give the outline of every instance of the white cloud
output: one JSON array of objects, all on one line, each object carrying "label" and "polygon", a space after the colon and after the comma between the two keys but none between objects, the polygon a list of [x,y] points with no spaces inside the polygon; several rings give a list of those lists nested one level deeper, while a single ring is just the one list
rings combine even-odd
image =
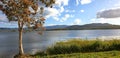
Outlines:
[{"label": "white cloud", "polygon": [[120,25],[120,8],[110,8],[112,9],[107,9],[101,10],[96,14],[97,18],[91,19],[90,22],[93,23],[108,23],[118,25]]},{"label": "white cloud", "polygon": [[46,17],[47,18],[48,18],[52,16],[56,16],[60,13],[59,12],[57,9],[53,8],[45,8],[45,10],[44,14]]},{"label": "white cloud", "polygon": [[73,23],[73,25],[80,25],[81,21],[81,19],[75,19]]},{"label": "white cloud", "polygon": [[82,5],[91,3],[93,1],[91,0],[81,0],[81,3]]},{"label": "white cloud", "polygon": [[97,12],[97,18],[113,18],[120,17],[120,6],[119,8],[115,8],[100,10],[102,11]]},{"label": "white cloud", "polygon": [[52,18],[55,19],[53,20],[59,21],[59,18],[56,16]]},{"label": "white cloud", "polygon": [[65,21],[69,18],[71,17],[69,16],[71,15],[67,14],[65,16],[61,18],[60,22],[64,22]]},{"label": "white cloud", "polygon": [[72,13],[76,11],[74,10],[67,10],[64,12],[67,12]]},{"label": "white cloud", "polygon": [[47,26],[53,26],[58,24],[46,24],[48,25],[44,25]]},{"label": "white cloud", "polygon": [[0,24],[3,24],[1,25],[0,26],[0,27],[4,28],[8,27],[6,28],[17,28],[18,27],[17,24],[19,23],[15,22],[11,22],[13,21],[9,22],[0,22]]},{"label": "white cloud", "polygon": [[76,0],[76,5],[79,5],[80,1],[81,0]]},{"label": "white cloud", "polygon": [[[70,14],[65,14],[62,18],[59,18],[59,16],[61,15],[60,13],[62,13],[64,10],[62,6],[61,9],[58,10],[58,9],[55,8],[46,8],[46,10],[44,14],[45,14],[46,18],[52,17],[53,19],[57,21],[63,22],[67,20],[71,17],[71,18],[75,16]],[[75,10],[73,10],[71,12],[74,12]],[[62,10],[61,9],[62,9]]]},{"label": "white cloud", "polygon": [[[59,21],[66,21],[67,19],[68,14],[67,16],[65,15],[66,16],[60,19],[59,17],[61,16],[61,12],[62,13],[65,11],[64,6],[67,6],[69,1],[70,0],[56,0],[56,4],[55,7],[57,8],[46,8],[46,12],[45,10],[46,13],[45,14],[47,18],[52,17],[54,20]],[[57,5],[57,6],[56,7],[56,5]]]},{"label": "white cloud", "polygon": [[8,20],[5,14],[2,13],[2,11],[0,11],[0,22],[4,22],[8,21]]},{"label": "white cloud", "polygon": [[80,10],[80,12],[84,12],[84,10]]},{"label": "white cloud", "polygon": [[61,14],[63,11],[64,13],[64,7],[62,5],[59,10]]},{"label": "white cloud", "polygon": [[[59,21],[59,16],[61,16],[61,12],[62,14],[65,10],[64,11],[64,6],[67,6],[69,1],[70,0],[56,0],[55,4],[53,8],[45,8],[44,15],[47,19],[48,18],[52,17],[54,20]],[[45,5],[42,5],[42,3],[39,4],[43,6]]]},{"label": "white cloud", "polygon": [[93,23],[108,23],[118,25],[120,25],[120,17],[116,18],[98,18],[100,19],[95,18],[90,20],[92,24]]},{"label": "white cloud", "polygon": [[69,0],[63,0],[64,5],[68,5]]},{"label": "white cloud", "polygon": [[56,20],[56,21],[63,22],[69,19],[69,18],[73,18],[75,16],[71,14],[66,14],[61,18],[57,18],[59,17],[55,16],[52,18]]},{"label": "white cloud", "polygon": [[93,23],[107,23],[105,19],[103,18],[99,18],[101,19],[93,18],[95,19],[91,19],[90,22]]},{"label": "white cloud", "polygon": [[76,0],[76,5],[82,4],[80,5],[88,4],[92,2],[92,0]]},{"label": "white cloud", "polygon": [[70,0],[56,0],[56,4],[60,6],[63,4],[65,6],[67,6],[69,1]]},{"label": "white cloud", "polygon": [[44,14],[46,18],[52,17],[54,20],[59,21],[59,15],[60,17],[62,12],[63,14],[64,10],[64,7],[62,6],[57,9],[55,8],[47,8],[45,9],[45,13]]}]

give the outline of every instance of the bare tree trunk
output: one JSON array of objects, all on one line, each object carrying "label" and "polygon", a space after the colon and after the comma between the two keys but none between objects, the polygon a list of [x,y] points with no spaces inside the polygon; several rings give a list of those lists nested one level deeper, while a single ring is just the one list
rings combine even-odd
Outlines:
[{"label": "bare tree trunk", "polygon": [[23,22],[20,22],[20,20],[18,21],[19,33],[19,55],[24,55],[23,45],[22,41],[22,37],[23,27]]},{"label": "bare tree trunk", "polygon": [[22,55],[24,54],[23,46],[22,41],[22,33],[23,29],[21,28],[19,28],[19,54]]}]

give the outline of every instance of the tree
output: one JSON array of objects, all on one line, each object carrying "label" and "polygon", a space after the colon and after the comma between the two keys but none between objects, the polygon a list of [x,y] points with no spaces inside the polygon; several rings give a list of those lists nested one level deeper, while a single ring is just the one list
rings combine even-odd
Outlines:
[{"label": "tree", "polygon": [[24,55],[23,45],[22,42],[22,34],[24,25],[26,27],[33,27],[33,29],[41,28],[41,30],[42,30],[44,22],[44,19],[45,21],[43,14],[45,6],[46,7],[52,7],[52,6],[55,2],[55,0],[0,0],[0,10],[5,14],[6,14],[7,17],[9,21],[17,21],[18,23],[19,38],[19,55]]}]

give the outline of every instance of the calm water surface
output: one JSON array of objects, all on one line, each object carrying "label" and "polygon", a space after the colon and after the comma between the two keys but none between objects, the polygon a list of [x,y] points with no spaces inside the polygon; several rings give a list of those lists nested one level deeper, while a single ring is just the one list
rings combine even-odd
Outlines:
[{"label": "calm water surface", "polygon": [[[53,45],[54,43],[58,41],[62,41],[74,38],[80,38],[87,39],[100,38],[104,38],[109,37],[106,39],[113,38],[111,37],[116,38],[120,38],[119,35],[120,37],[120,29],[116,29],[112,30],[73,30],[57,31],[45,31],[43,35],[40,35],[36,32],[32,32],[24,33],[23,35],[23,39],[24,49],[26,53],[34,54],[36,51],[40,50],[44,50],[49,46]],[[11,58],[12,56],[13,55],[18,53],[18,33],[16,32],[0,32],[0,58]]]}]

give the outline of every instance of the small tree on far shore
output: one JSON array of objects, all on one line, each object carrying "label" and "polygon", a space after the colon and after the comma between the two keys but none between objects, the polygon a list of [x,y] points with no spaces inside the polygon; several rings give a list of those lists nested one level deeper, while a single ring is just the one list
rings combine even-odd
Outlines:
[{"label": "small tree on far shore", "polygon": [[45,6],[46,7],[52,7],[52,6],[55,2],[55,0],[0,0],[0,9],[7,17],[9,21],[17,21],[18,23],[19,38],[19,55],[24,55],[24,53],[22,41],[22,34],[24,25],[26,27],[33,27],[33,29],[41,28],[42,30],[43,26],[45,20],[43,14]]}]

